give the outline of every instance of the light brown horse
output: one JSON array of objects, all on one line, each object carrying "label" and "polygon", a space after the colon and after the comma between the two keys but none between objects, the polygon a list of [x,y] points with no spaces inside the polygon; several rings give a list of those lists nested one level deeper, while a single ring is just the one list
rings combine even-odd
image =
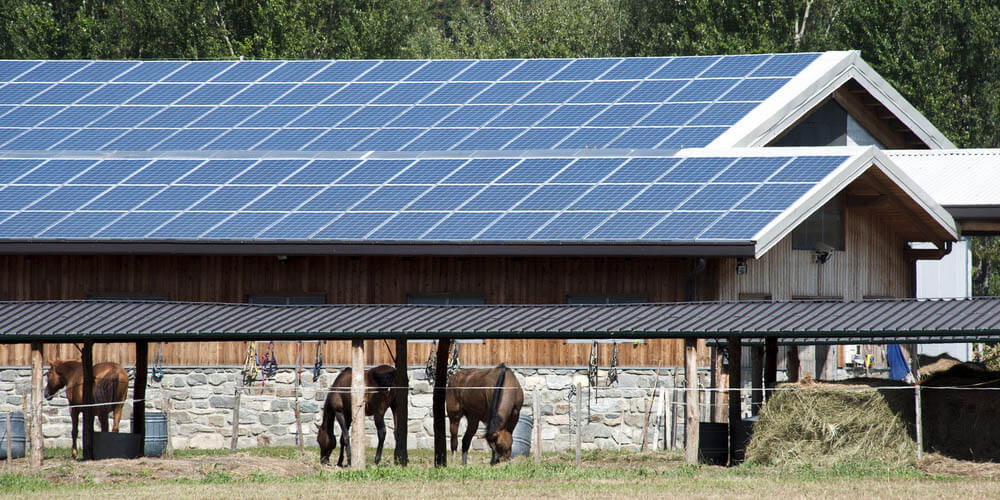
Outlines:
[{"label": "light brown horse", "polygon": [[[113,432],[118,432],[124,402],[128,387],[128,376],[120,364],[111,362],[95,364],[93,371],[94,378],[93,403],[117,403],[94,407],[94,413],[97,417],[102,432],[108,432],[108,417],[113,411]],[[72,456],[76,459],[77,453],[76,443],[79,415],[84,409],[73,405],[84,405],[83,388],[83,367],[81,362],[76,360],[49,360],[51,367],[46,375],[47,383],[44,396],[48,401],[65,386],[67,398],[71,407],[72,431]]]},{"label": "light brown horse", "polygon": [[463,415],[467,420],[467,428],[462,441],[462,464],[466,464],[469,447],[481,421],[487,424],[485,437],[492,451],[491,466],[503,460],[509,460],[512,446],[512,433],[518,421],[523,401],[523,391],[513,371],[502,363],[496,367],[488,369],[464,369],[457,372],[449,379],[446,397],[446,409],[450,422],[452,454],[456,453],[458,428]]},{"label": "light brown horse", "polygon": [[[352,423],[352,412],[350,388],[352,369],[347,367],[337,376],[325,401],[321,426],[317,424],[317,440],[320,446],[320,462],[326,464],[336,445],[334,422],[338,422],[342,430],[340,455],[338,461],[338,466],[343,466],[345,451],[350,465],[350,443],[349,430]],[[384,417],[386,410],[392,408],[395,417],[394,405],[398,389],[392,388],[395,384],[395,368],[388,365],[381,365],[365,371],[365,383],[367,388],[365,395],[365,415],[374,417],[378,440],[374,463],[379,465],[386,433]]]}]

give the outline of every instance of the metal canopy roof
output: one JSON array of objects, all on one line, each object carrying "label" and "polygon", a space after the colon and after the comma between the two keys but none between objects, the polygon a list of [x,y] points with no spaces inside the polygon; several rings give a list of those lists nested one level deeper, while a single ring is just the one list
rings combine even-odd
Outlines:
[{"label": "metal canopy roof", "polygon": [[771,336],[805,338],[822,343],[851,337],[850,343],[876,343],[899,342],[898,338],[930,342],[964,342],[972,340],[1000,340],[1000,297],[969,299],[899,299],[855,301],[725,302],[594,305],[491,305],[469,306],[398,305],[339,305],[283,306],[211,303],[110,301],[42,301],[0,302],[0,343],[99,341],[103,342],[257,340],[280,339],[292,340],[370,338],[617,338],[739,337],[752,338]]}]

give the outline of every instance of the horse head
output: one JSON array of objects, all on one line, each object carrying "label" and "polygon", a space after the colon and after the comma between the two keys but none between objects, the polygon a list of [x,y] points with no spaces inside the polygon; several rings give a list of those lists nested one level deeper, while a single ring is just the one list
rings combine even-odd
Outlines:
[{"label": "horse head", "polygon": [[61,361],[49,360],[50,368],[46,375],[45,400],[51,400],[57,392],[67,385],[67,379],[60,373]]},{"label": "horse head", "polygon": [[500,461],[505,461],[510,459],[512,447],[512,434],[504,429],[501,429],[486,435],[485,437],[491,449],[495,452],[496,456],[491,465],[498,463]]},{"label": "horse head", "polygon": [[317,441],[320,447],[320,463],[325,464],[329,463],[329,458],[336,447],[336,440],[326,427],[318,424],[314,424],[317,430]]}]

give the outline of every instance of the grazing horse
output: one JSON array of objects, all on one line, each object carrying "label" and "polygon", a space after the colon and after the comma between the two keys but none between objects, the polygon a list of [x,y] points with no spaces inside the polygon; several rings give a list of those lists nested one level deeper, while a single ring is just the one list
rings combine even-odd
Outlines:
[{"label": "grazing horse", "polygon": [[[340,454],[337,465],[343,467],[345,451],[350,465],[350,443],[349,430],[352,423],[351,388],[351,368],[346,368],[337,376],[325,401],[322,421],[322,425],[317,425],[317,440],[320,446],[320,462],[326,464],[336,444],[334,421],[340,424],[342,433]],[[388,365],[381,365],[365,371],[365,415],[374,417],[378,440],[375,462],[376,466],[380,462],[386,433],[384,415],[387,409],[392,408],[395,417],[394,405],[398,389],[392,388],[395,384],[395,368]]]},{"label": "grazing horse", "polygon": [[[102,432],[108,432],[108,417],[113,411],[113,432],[118,432],[124,402],[128,387],[128,376],[120,364],[111,362],[94,364],[93,372],[94,380],[93,399],[94,403],[115,403],[94,407],[94,412],[97,417]],[[49,360],[51,367],[46,375],[47,381],[44,397],[49,401],[61,388],[66,387],[66,394],[71,408],[72,430],[72,456],[76,459],[77,453],[76,443],[79,415],[84,408],[74,406],[84,404],[83,379],[83,367],[81,361],[71,360]]]},{"label": "grazing horse", "polygon": [[467,462],[467,454],[473,437],[481,421],[487,424],[485,437],[492,451],[491,466],[503,460],[509,460],[512,446],[512,433],[518,421],[523,399],[523,391],[513,372],[502,363],[496,367],[488,369],[466,369],[457,371],[449,380],[446,398],[446,409],[450,422],[452,454],[456,453],[459,422],[463,416],[467,418],[467,428],[462,441],[462,462],[464,466]]}]

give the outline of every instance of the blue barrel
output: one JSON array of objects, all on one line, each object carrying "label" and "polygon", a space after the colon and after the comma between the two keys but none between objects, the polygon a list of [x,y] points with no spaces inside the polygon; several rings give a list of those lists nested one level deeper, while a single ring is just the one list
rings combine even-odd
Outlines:
[{"label": "blue barrel", "polygon": [[145,431],[144,456],[151,457],[157,457],[163,455],[166,449],[167,439],[167,422],[165,413],[155,412],[147,412],[145,415]]},{"label": "blue barrel", "polygon": [[528,456],[531,451],[531,436],[533,424],[533,419],[532,415],[521,413],[513,433],[512,457],[522,456]]},{"label": "blue barrel", "polygon": [[[22,412],[14,412],[9,414],[11,423],[11,452],[12,458],[23,458],[26,454],[26,436],[24,416]],[[8,439],[6,427],[6,418],[7,414],[0,414],[0,459],[7,459],[7,447]]]}]

